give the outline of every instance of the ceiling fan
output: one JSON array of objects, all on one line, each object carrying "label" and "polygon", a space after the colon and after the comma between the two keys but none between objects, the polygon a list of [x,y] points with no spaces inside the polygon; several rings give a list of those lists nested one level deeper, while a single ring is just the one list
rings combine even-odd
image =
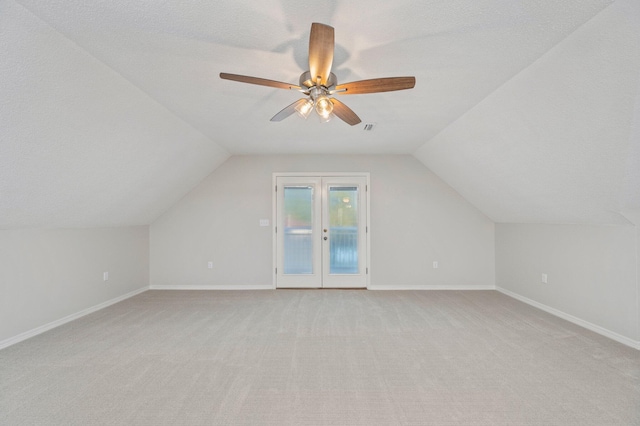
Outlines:
[{"label": "ceiling fan", "polygon": [[335,94],[357,94],[374,93],[410,89],[415,86],[415,77],[396,77],[362,80],[343,84],[339,84],[335,75],[331,71],[334,52],[334,28],[325,24],[313,23],[311,27],[309,46],[309,71],[305,71],[300,77],[298,85],[290,84],[277,81],[241,75],[225,73],[220,73],[220,78],[240,82],[285,89],[296,90],[307,96],[289,105],[272,117],[270,121],[281,121],[296,112],[306,119],[314,108],[322,121],[328,121],[334,115],[352,126],[361,122],[360,118],[348,107],[340,101],[331,96]]}]

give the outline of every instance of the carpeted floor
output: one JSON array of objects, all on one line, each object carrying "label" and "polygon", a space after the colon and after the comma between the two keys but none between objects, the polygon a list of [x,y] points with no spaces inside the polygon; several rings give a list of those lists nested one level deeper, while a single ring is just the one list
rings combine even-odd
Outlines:
[{"label": "carpeted floor", "polygon": [[280,290],[272,291],[150,291],[0,351],[0,424],[5,425],[564,425],[640,425],[640,352],[585,330],[494,291],[376,291]]}]

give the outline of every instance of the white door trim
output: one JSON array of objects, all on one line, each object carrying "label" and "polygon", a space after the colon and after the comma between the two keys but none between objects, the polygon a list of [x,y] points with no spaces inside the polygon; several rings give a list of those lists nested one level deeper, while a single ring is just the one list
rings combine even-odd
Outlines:
[{"label": "white door trim", "polygon": [[277,277],[276,273],[277,263],[277,237],[276,233],[277,219],[277,194],[276,190],[278,177],[352,177],[364,177],[366,180],[366,225],[367,229],[366,236],[366,263],[365,267],[367,271],[366,278],[366,287],[368,290],[370,286],[371,266],[371,240],[370,236],[371,228],[371,222],[370,218],[371,212],[370,203],[371,195],[370,172],[272,172],[272,184],[271,188],[272,196],[272,217],[271,221],[272,225],[272,288],[277,289]]}]

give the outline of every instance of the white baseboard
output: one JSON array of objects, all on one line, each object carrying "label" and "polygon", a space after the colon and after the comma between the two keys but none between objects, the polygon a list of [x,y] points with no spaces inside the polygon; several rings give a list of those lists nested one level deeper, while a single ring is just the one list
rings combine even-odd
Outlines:
[{"label": "white baseboard", "polygon": [[636,341],[632,339],[592,323],[543,304],[500,287],[496,286],[497,291],[522,302],[563,319],[601,335],[638,350],[640,350],[640,341]]},{"label": "white baseboard", "polygon": [[[367,290],[495,290],[496,288],[491,285],[403,285],[376,285],[367,287]],[[150,285],[149,290],[276,290],[272,285]]]},{"label": "white baseboard", "polygon": [[[367,290],[495,290],[495,286],[491,285],[381,285],[377,286],[369,286]],[[149,290],[271,290],[276,289],[271,285],[150,285]]]},{"label": "white baseboard", "polygon": [[148,288],[151,290],[271,290],[275,288],[271,285],[152,285]]},{"label": "white baseboard", "polygon": [[57,327],[97,311],[124,300],[132,297],[148,290],[150,288],[146,286],[126,294],[107,301],[54,321],[25,332],[10,338],[0,341],[0,350]]},{"label": "white baseboard", "polygon": [[367,287],[370,290],[454,290],[458,291],[479,290],[494,290],[496,289],[494,285],[375,285]]}]

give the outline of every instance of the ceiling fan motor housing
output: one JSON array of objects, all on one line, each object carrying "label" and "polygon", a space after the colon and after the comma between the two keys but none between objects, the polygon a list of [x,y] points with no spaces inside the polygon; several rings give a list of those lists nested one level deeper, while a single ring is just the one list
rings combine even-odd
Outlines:
[{"label": "ceiling fan motor housing", "polygon": [[[317,85],[316,82],[316,78],[312,78],[310,71],[306,71],[301,74],[299,81],[300,86],[303,87],[311,88]],[[337,84],[337,79],[334,73],[329,73],[327,80],[326,85],[322,86],[329,90]]]}]

